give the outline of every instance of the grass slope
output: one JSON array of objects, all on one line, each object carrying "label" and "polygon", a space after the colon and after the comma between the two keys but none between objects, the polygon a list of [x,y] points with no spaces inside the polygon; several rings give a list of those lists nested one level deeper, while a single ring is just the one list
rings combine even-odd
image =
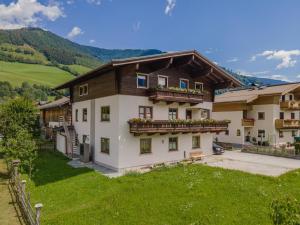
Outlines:
[{"label": "grass slope", "polygon": [[6,81],[10,82],[13,86],[21,86],[22,82],[26,81],[32,84],[41,84],[53,87],[57,85],[67,81],[75,77],[67,72],[62,70],[55,67],[40,65],[35,64],[13,63],[8,62],[0,61],[0,81]]},{"label": "grass slope", "polygon": [[122,224],[157,225],[176,224],[180,225],[189,224],[239,225],[243,224],[252,225],[266,225],[271,224],[269,216],[269,206],[273,198],[285,194],[292,195],[300,199],[300,172],[296,171],[277,178],[258,176],[236,171],[227,170],[200,165],[181,166],[157,170],[141,175],[133,174],[114,179],[109,179],[89,169],[74,169],[65,164],[68,160],[57,153],[44,152],[40,154],[36,167],[37,169],[29,186],[31,193],[32,203],[41,202],[45,205],[42,212],[42,225],[85,225],[108,224],[115,225]]}]

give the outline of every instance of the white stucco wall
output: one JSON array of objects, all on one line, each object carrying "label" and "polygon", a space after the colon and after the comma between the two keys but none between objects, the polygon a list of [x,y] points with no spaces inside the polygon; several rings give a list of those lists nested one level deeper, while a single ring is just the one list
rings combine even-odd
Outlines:
[{"label": "white stucco wall", "polygon": [[61,153],[66,154],[66,137],[64,135],[57,133],[56,138],[56,149],[61,152]]},{"label": "white stucco wall", "polygon": [[[179,119],[184,119],[186,110],[188,108],[201,108],[212,109],[212,103],[207,102],[191,107],[188,104],[180,106],[176,103],[169,105],[164,103],[154,104],[145,97],[119,95],[119,138],[120,142],[119,153],[119,168],[121,169],[152,164],[156,163],[172,161],[176,161],[184,159],[184,151],[187,157],[189,157],[189,151],[197,151],[192,149],[192,136],[196,135],[198,134],[159,135],[134,137],[134,135],[129,133],[129,126],[127,121],[132,118],[138,118],[138,106],[153,106],[153,120],[168,120],[168,108],[178,108],[178,115]],[[201,148],[199,149],[207,154],[212,154],[212,148],[213,134],[208,133],[204,134],[201,134]],[[152,138],[152,153],[148,154],[140,154],[140,138],[144,138],[142,137]],[[173,152],[169,152],[168,147],[168,139],[170,136],[178,137],[178,151]]]},{"label": "white stucco wall", "polygon": [[[242,117],[243,119],[243,112],[241,111],[232,111],[228,112],[213,112],[212,114],[212,118],[218,120],[230,120],[231,122],[228,127],[229,133],[229,135],[227,135],[223,132],[214,136],[218,138],[218,141],[223,142],[229,143],[244,144],[244,128],[241,123]],[[237,137],[237,129],[240,129],[241,133],[241,135]]]}]

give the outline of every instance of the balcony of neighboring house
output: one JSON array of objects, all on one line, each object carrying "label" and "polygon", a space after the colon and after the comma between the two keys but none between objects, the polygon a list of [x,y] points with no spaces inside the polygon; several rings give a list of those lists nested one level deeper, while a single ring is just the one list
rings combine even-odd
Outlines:
[{"label": "balcony of neighboring house", "polygon": [[241,121],[242,126],[245,127],[253,127],[254,125],[255,120],[252,118],[243,118]]},{"label": "balcony of neighboring house", "polygon": [[198,120],[158,120],[136,119],[132,119],[128,121],[130,133],[131,133],[137,136],[139,135],[146,134],[150,135],[157,134],[165,134],[169,133],[176,134],[181,133],[185,134],[190,133],[208,133],[206,132],[215,133],[225,132],[228,128],[228,124],[231,122],[227,120],[219,121],[210,119]]},{"label": "balcony of neighboring house", "polygon": [[275,122],[275,128],[278,129],[300,129],[300,120],[292,119],[276,119]]},{"label": "balcony of neighboring house", "polygon": [[280,107],[281,109],[290,110],[300,110],[300,101],[291,100],[289,101],[281,101],[280,103]]},{"label": "balcony of neighboring house", "polygon": [[163,101],[169,104],[176,102],[180,104],[184,104],[188,103],[191,105],[195,105],[203,102],[203,95],[204,97],[203,91],[198,90],[194,89],[187,89],[173,88],[171,87],[167,88],[157,87],[159,88],[154,88],[149,91],[149,100],[153,101],[153,103],[156,103],[160,101]]}]

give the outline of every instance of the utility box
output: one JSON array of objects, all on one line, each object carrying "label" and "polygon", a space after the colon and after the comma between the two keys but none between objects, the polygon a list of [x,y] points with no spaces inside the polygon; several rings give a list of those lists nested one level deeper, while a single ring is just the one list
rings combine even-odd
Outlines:
[{"label": "utility box", "polygon": [[85,143],[81,144],[80,145],[80,161],[84,162],[85,163],[91,162],[90,161],[90,149],[89,144]]}]

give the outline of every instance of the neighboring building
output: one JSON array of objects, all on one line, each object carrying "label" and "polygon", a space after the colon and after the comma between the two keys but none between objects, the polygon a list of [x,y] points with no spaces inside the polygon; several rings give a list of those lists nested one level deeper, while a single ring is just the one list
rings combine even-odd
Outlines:
[{"label": "neighboring building", "polygon": [[299,117],[300,103],[300,83],[289,83],[291,84],[278,85],[263,87],[254,87],[246,89],[233,91],[229,91],[220,95],[216,96],[213,108],[213,119],[227,119],[231,121],[228,131],[223,134],[216,135],[218,141],[223,142],[241,144],[247,144],[252,143],[276,145],[290,143],[294,142],[294,137],[299,135],[300,123]]},{"label": "neighboring building", "polygon": [[[178,161],[189,157],[191,152],[202,151],[208,154],[212,153],[213,132],[226,132],[228,122],[204,120],[210,117],[214,98],[214,91],[221,88],[232,87],[237,87],[242,84],[216,65],[195,51],[184,51],[144,57],[139,57],[121,60],[114,60],[84,75],[59,86],[55,89],[62,89],[69,88],[72,107],[72,122],[80,143],[87,143],[92,153],[92,160],[96,163],[117,170],[150,165],[157,163]],[[191,120],[198,120],[193,123],[187,123]]]},{"label": "neighboring building", "polygon": [[[70,136],[72,132],[72,109],[69,97],[64,97],[46,104],[42,105],[38,107],[40,111],[40,121],[43,133],[47,139],[56,140],[56,146],[58,150],[65,154],[70,155],[72,154],[72,145],[67,143],[68,136]],[[71,142],[76,142],[76,135],[73,136],[75,138],[69,137]],[[73,149],[78,149],[75,145]],[[67,131],[65,131],[65,128],[68,128]]]}]

